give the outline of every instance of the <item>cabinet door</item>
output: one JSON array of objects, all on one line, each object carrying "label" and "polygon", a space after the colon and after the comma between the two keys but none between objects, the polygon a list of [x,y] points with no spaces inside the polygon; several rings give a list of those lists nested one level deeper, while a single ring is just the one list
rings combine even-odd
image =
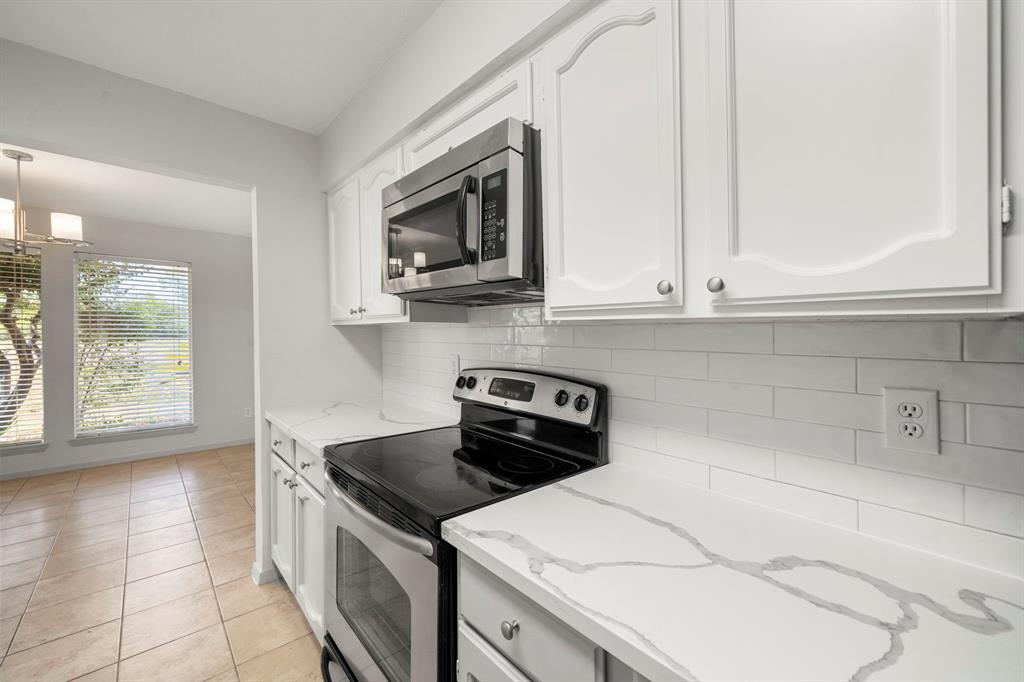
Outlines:
[{"label": "cabinet door", "polygon": [[293,490],[295,472],[277,456],[272,454],[271,461],[270,513],[271,519],[271,557],[288,586],[294,589],[294,528],[295,524]]},{"label": "cabinet door", "polygon": [[358,178],[353,177],[328,196],[329,258],[331,319],[333,323],[344,323],[359,320],[362,316],[359,310],[361,303],[361,265],[359,183]]},{"label": "cabinet door", "polygon": [[510,117],[526,122],[533,121],[533,110],[531,80],[531,64],[527,61],[512,68],[471,94],[411,137],[404,145],[405,173],[411,172],[504,119]]},{"label": "cabinet door", "polygon": [[528,678],[517,670],[513,665],[464,622],[460,622],[458,629],[458,682],[529,682]]},{"label": "cabinet door", "polygon": [[317,635],[322,638],[324,629],[324,501],[305,480],[301,479],[295,491],[295,538],[294,593],[297,601]]},{"label": "cabinet door", "polygon": [[790,0],[710,0],[707,4],[709,75],[710,205],[708,270],[700,278],[721,277],[725,288],[712,299],[716,304],[881,298],[979,293],[1000,288],[992,263],[1000,263],[999,219],[995,204],[998,165],[991,166],[998,131],[990,127],[989,107],[999,108],[989,88],[999,83],[998,54],[990,58],[990,35],[997,35],[996,6],[981,0],[881,0],[874,2],[801,2]]},{"label": "cabinet door", "polygon": [[382,189],[401,177],[401,149],[396,149],[386,153],[368,165],[359,173],[361,218],[362,315],[364,320],[384,321],[404,319],[404,301],[393,295],[382,293],[383,276],[382,267]]},{"label": "cabinet door", "polygon": [[678,2],[613,0],[596,8],[554,39],[538,56],[535,67],[541,88],[542,130],[546,261],[546,304],[555,318],[560,310],[593,310],[630,307],[630,314],[653,314],[665,308],[682,305],[682,282],[680,158],[680,96],[678,27]]}]

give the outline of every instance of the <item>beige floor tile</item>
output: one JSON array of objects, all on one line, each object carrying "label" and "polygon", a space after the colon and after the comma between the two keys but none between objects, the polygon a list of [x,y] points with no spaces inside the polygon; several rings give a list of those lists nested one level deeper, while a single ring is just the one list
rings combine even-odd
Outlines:
[{"label": "beige floor tile", "polygon": [[123,506],[129,503],[129,493],[120,493],[122,494],[107,495],[94,498],[73,500],[68,508],[68,515]]},{"label": "beige floor tile", "polygon": [[143,533],[131,535],[128,542],[128,555],[133,556],[180,544],[198,539],[198,535],[194,523],[189,522]]},{"label": "beige floor tile", "polygon": [[129,658],[140,653],[221,622],[216,600],[213,591],[204,591],[175,600],[125,617],[122,632],[121,654],[122,659]]},{"label": "beige floor tile", "polygon": [[28,605],[29,610],[39,609],[123,584],[125,572],[125,558],[84,568],[77,571],[39,581]]},{"label": "beige floor tile", "polygon": [[233,668],[234,664],[222,624],[218,622],[211,626],[126,659],[120,660],[118,682],[179,682],[185,680],[203,680]]},{"label": "beige floor tile", "polygon": [[120,622],[114,621],[63,638],[54,640],[36,648],[8,655],[0,668],[0,679],[12,681],[31,680],[69,680],[117,662]]},{"label": "beige floor tile", "polygon": [[239,493],[234,495],[220,497],[201,502],[193,503],[192,508],[193,514],[197,520],[226,513],[241,512],[248,509],[248,505]]},{"label": "beige floor tile", "polygon": [[283,582],[277,581],[257,586],[250,577],[246,576],[215,587],[223,619],[227,620],[264,606],[289,598],[291,593],[288,587]]},{"label": "beige floor tile", "polygon": [[320,646],[315,636],[311,634],[265,653],[238,666],[238,674],[241,682],[319,682],[322,678],[319,665]]},{"label": "beige floor tile", "polygon": [[218,475],[205,475],[187,479],[185,485],[187,491],[194,491],[224,486],[233,484],[233,479],[226,471],[222,474]]},{"label": "beige floor tile", "polygon": [[308,624],[304,616],[293,600],[289,599],[274,603],[224,622],[235,660],[238,665],[299,638],[310,631]]},{"label": "beige floor tile", "polygon": [[213,458],[217,458],[218,454],[218,449],[206,449],[185,453],[181,453],[174,456],[180,466],[182,462],[205,461]]},{"label": "beige floor tile", "polygon": [[205,554],[208,559],[230,553],[247,547],[254,546],[255,542],[254,532],[255,526],[251,525],[204,537],[201,540]]},{"label": "beige floor tile", "polygon": [[54,553],[69,551],[92,545],[119,539],[128,536],[128,520],[124,520],[67,531],[62,531],[57,538],[53,548]]},{"label": "beige floor tile", "polygon": [[182,478],[185,479],[199,475],[222,475],[227,473],[227,470],[219,458],[213,457],[207,459],[179,462],[178,467]]},{"label": "beige floor tile", "polygon": [[1,530],[0,531],[0,547],[39,539],[54,536],[56,535],[61,526],[62,520],[58,518]]},{"label": "beige floor tile", "polygon": [[250,576],[252,567],[255,557],[254,547],[249,547],[244,549],[210,559],[207,561],[214,585],[219,585],[244,576]]},{"label": "beige floor tile", "polygon": [[6,529],[61,518],[65,515],[66,505],[57,505],[52,507],[44,507],[23,512],[11,514],[6,514],[0,515],[0,529]]},{"label": "beige floor tile", "polygon": [[0,620],[0,656],[4,656],[6,653],[17,629],[22,616],[15,616],[7,619]]},{"label": "beige floor tile", "polygon": [[75,491],[73,500],[81,500],[120,494],[130,493],[130,483],[127,481],[122,481],[93,486],[83,487],[79,486]]},{"label": "beige floor tile", "polygon": [[180,474],[176,467],[163,466],[165,467],[153,468],[133,473],[131,481],[133,490],[137,490],[152,487],[176,483],[180,483]]},{"label": "beige floor tile", "polygon": [[255,480],[240,481],[236,482],[236,487],[244,496],[252,494],[255,495]]},{"label": "beige floor tile", "polygon": [[168,602],[212,588],[209,572],[205,563],[196,563],[126,584],[125,591],[124,614],[129,615]]},{"label": "beige floor tile", "polygon": [[0,619],[6,619],[15,616],[20,616],[25,609],[35,587],[35,583],[29,583],[24,585],[0,591]]},{"label": "beige floor tile", "polygon": [[0,480],[0,493],[4,493],[17,492],[25,483],[27,479],[25,478],[18,478],[16,479],[12,479]]},{"label": "beige floor tile", "polygon": [[183,484],[179,479],[178,481],[154,486],[138,488],[134,488],[131,493],[131,502],[134,503],[182,494],[186,491]]},{"label": "beige floor tile", "polygon": [[127,538],[122,538],[65,552],[50,554],[41,578],[49,578],[75,571],[91,566],[123,558],[126,553]]},{"label": "beige floor tile", "polygon": [[129,524],[129,535],[134,535],[193,521],[192,520],[192,514],[190,509],[186,506],[179,509],[131,518]]},{"label": "beige floor tile", "polygon": [[255,518],[254,513],[250,510],[236,512],[232,512],[205,518],[197,522],[196,525],[200,535],[204,536],[214,535],[220,533],[254,524]]},{"label": "beige floor tile", "polygon": [[105,667],[80,677],[74,678],[73,682],[117,682],[117,664],[115,664]]},{"label": "beige floor tile", "polygon": [[11,654],[120,618],[123,598],[123,584],[115,587],[54,605],[25,613],[10,648]]},{"label": "beige floor tile", "polygon": [[203,561],[204,557],[200,543],[196,541],[185,543],[135,556],[129,557],[127,567],[127,581],[130,582],[178,568]]},{"label": "beige floor tile", "polygon": [[39,577],[41,571],[46,558],[40,557],[3,566],[0,566],[0,590],[4,590],[33,582]]},{"label": "beige floor tile", "polygon": [[71,531],[128,519],[128,505],[123,505],[99,510],[79,512],[65,517],[62,531]]},{"label": "beige floor tile", "polygon": [[254,457],[255,447],[254,443],[248,443],[239,445],[222,448],[218,448],[218,455],[222,458],[234,456],[248,455],[250,457]]},{"label": "beige floor tile", "polygon": [[46,537],[36,540],[0,547],[0,566],[4,566],[39,557],[46,557],[49,553],[54,541],[55,537]]},{"label": "beige floor tile", "polygon": [[190,503],[194,504],[220,498],[228,495],[228,496],[237,494],[237,488],[232,484],[225,485],[201,490],[191,491],[187,493]]},{"label": "beige floor tile", "polygon": [[15,498],[23,498],[47,496],[74,491],[77,486],[77,478],[73,479],[70,478],[62,480],[56,480],[32,486],[31,481],[22,487],[18,492]]},{"label": "beige floor tile", "polygon": [[23,490],[60,483],[75,482],[81,477],[82,469],[75,469],[73,470],[52,472],[50,473],[32,476],[24,480]]},{"label": "beige floor tile", "polygon": [[255,494],[247,494],[243,496],[246,501],[252,510],[255,511],[256,507]]},{"label": "beige floor tile", "polygon": [[88,488],[115,483],[124,482],[130,482],[131,478],[131,471],[129,463],[109,465],[84,470],[78,484],[78,489]]},{"label": "beige floor tile", "polygon": [[188,501],[186,495],[182,494],[168,496],[130,504],[130,517],[135,517],[175,510],[188,507]]},{"label": "beige floor tile", "polygon": [[28,497],[23,499],[16,496],[14,500],[4,509],[4,514],[11,514],[36,509],[61,505],[66,505],[72,498],[73,494],[71,491],[54,495],[50,495],[39,497]]},{"label": "beige floor tile", "polygon": [[222,673],[207,679],[205,682],[238,682],[238,677],[235,667]]}]

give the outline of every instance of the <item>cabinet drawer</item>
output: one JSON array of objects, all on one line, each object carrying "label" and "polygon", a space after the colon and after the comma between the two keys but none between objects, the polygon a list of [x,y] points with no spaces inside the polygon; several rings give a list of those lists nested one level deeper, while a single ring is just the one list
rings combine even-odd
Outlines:
[{"label": "cabinet drawer", "polygon": [[[596,679],[596,664],[602,652],[570,628],[484,569],[464,557],[460,557],[459,589],[460,593],[460,611],[464,619],[502,654],[531,677],[538,680],[571,680],[579,682]],[[503,622],[514,623],[519,623],[511,639],[506,639],[501,631]]]},{"label": "cabinet drawer", "polygon": [[294,466],[294,441],[283,432],[277,425],[270,423],[270,439],[271,449],[290,466]]},{"label": "cabinet drawer", "polygon": [[323,458],[320,454],[315,453],[296,443],[294,447],[295,451],[295,470],[315,489],[322,495],[325,493],[324,482],[324,476],[325,466]]}]

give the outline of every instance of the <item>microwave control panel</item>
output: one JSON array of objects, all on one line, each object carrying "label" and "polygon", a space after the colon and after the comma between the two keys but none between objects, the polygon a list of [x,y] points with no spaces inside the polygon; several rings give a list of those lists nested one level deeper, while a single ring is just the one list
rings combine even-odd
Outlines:
[{"label": "microwave control panel", "polygon": [[507,258],[507,170],[503,169],[495,173],[484,177],[482,183],[483,187],[481,195],[482,213],[482,253],[481,260],[486,261]]}]

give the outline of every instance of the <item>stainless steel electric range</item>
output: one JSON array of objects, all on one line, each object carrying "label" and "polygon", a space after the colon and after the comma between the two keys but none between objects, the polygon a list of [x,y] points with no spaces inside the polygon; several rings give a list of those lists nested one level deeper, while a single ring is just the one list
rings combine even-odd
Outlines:
[{"label": "stainless steel electric range", "polygon": [[326,681],[446,682],[455,679],[456,647],[456,551],[441,539],[440,524],[447,519],[606,463],[606,389],[601,385],[561,376],[496,369],[464,370],[457,379],[452,396],[461,403],[461,422],[456,426],[327,447],[326,589],[326,637],[320,665]]}]

